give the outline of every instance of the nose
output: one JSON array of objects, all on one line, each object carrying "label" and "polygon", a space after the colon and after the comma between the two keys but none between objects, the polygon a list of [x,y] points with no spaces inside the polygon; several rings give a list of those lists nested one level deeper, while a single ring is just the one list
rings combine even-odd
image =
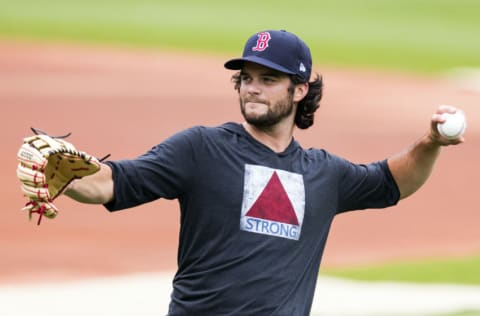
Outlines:
[{"label": "nose", "polygon": [[256,80],[251,80],[250,82],[246,83],[245,82],[245,86],[247,93],[252,95],[256,95],[260,94],[261,91],[260,86]]}]

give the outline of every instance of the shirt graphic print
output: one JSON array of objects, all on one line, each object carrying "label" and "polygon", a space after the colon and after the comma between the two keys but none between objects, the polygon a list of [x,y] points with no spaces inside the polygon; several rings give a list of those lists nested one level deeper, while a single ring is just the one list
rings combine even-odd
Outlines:
[{"label": "shirt graphic print", "polygon": [[274,169],[262,166],[245,164],[244,188],[240,224],[240,230],[295,240],[299,240],[304,216],[305,206],[305,189],[302,175],[282,170]]}]

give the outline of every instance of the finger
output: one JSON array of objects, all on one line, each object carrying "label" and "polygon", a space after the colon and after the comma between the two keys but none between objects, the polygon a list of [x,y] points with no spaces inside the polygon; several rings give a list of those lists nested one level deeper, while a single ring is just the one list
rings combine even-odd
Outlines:
[{"label": "finger", "polygon": [[438,114],[447,113],[454,114],[457,110],[457,108],[455,106],[443,104],[438,107],[436,113]]},{"label": "finger", "polygon": [[444,123],[446,121],[446,117],[442,114],[444,113],[434,113],[431,119],[432,123],[436,124],[439,123]]}]

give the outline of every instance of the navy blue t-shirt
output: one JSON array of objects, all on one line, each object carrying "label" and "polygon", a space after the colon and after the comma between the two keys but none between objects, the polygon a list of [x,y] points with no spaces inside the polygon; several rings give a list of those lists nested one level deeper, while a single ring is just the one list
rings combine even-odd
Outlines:
[{"label": "navy blue t-shirt", "polygon": [[105,206],[111,211],[128,208],[160,198],[178,199],[181,213],[180,236],[178,254],[178,270],[174,278],[168,315],[309,315],[322,255],[332,220],[340,212],[370,208],[382,208],[396,204],[399,198],[399,191],[385,160],[365,165],[351,163],[324,150],[312,149],[305,150],[294,140],[283,153],[276,153],[249,135],[239,123],[228,123],[218,127],[196,127],[177,133],[138,158],[111,162],[114,184],[114,200]]}]

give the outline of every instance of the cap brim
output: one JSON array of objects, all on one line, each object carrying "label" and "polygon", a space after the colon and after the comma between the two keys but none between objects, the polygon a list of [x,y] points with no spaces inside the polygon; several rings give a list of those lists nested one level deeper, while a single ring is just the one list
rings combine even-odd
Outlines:
[{"label": "cap brim", "polygon": [[242,69],[245,62],[250,62],[258,64],[287,74],[296,74],[286,68],[279,65],[270,61],[257,56],[247,56],[247,57],[232,59],[228,61],[224,64],[224,67],[231,70],[240,70]]}]

